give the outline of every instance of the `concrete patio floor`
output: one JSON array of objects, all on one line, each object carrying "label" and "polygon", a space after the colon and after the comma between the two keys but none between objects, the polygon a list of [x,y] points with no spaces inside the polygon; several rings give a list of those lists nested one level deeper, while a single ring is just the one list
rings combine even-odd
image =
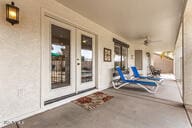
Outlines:
[{"label": "concrete patio floor", "polygon": [[104,91],[106,93],[114,96],[114,98],[108,102],[92,111],[88,111],[72,103],[67,104],[57,108],[24,120],[24,124],[19,127],[22,128],[191,128],[190,122],[188,118],[185,110],[183,106],[179,91],[175,81],[173,80],[166,80],[163,84],[159,89],[158,93],[156,95],[152,95],[147,93],[142,89],[129,87],[125,87],[119,90],[115,90],[111,88]]}]

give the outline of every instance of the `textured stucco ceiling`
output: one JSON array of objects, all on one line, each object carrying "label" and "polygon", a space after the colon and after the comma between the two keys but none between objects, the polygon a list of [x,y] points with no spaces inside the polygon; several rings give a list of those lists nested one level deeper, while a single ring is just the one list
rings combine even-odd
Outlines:
[{"label": "textured stucco ceiling", "polygon": [[142,41],[141,38],[147,36],[148,36],[153,40],[161,40],[161,42],[151,44],[152,48],[159,50],[173,50],[175,43],[177,35],[180,22],[180,17],[181,17],[184,0],[56,0],[59,2],[68,7],[99,24],[113,32],[133,42],[137,42]]}]

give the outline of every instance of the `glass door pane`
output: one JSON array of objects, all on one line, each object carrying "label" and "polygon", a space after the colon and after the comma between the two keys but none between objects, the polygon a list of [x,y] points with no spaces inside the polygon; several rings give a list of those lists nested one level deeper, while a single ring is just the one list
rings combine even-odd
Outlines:
[{"label": "glass door pane", "polygon": [[51,88],[54,89],[63,87],[71,85],[70,84],[70,30],[65,29],[58,26],[52,24],[51,27]]},{"label": "glass door pane", "polygon": [[92,38],[84,35],[81,35],[81,83],[84,83],[89,82],[93,80],[93,69],[92,71],[93,67],[93,53]]}]

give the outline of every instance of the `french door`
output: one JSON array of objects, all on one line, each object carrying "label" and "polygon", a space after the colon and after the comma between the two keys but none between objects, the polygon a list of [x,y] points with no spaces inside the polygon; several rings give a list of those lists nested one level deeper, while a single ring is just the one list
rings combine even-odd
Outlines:
[{"label": "french door", "polygon": [[45,102],[56,99],[71,95],[74,95],[78,93],[95,87],[95,36],[87,32],[78,29],[74,27],[58,21],[54,19],[45,16],[43,20],[42,35],[42,79],[43,99]]},{"label": "french door", "polygon": [[76,39],[75,41],[76,30],[75,28],[57,21],[53,19],[46,17],[44,17],[42,34],[43,38],[42,43],[42,78],[43,96],[43,100],[46,101],[74,93],[75,93],[76,89],[75,74],[76,70],[76,65],[74,62],[76,61],[75,57],[75,53],[76,49],[75,50]]}]

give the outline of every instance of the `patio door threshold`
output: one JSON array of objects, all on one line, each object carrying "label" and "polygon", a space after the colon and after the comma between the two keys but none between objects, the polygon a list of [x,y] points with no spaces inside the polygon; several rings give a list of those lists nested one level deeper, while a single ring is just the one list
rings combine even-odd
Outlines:
[{"label": "patio door threshold", "polygon": [[44,103],[45,107],[47,105],[53,104],[51,103],[56,103],[56,102],[64,100],[72,97],[77,96],[84,93],[98,89],[96,87],[92,87],[94,88],[87,89],[83,91],[77,92],[79,93],[74,93],[60,97],[49,100],[45,101]]}]

